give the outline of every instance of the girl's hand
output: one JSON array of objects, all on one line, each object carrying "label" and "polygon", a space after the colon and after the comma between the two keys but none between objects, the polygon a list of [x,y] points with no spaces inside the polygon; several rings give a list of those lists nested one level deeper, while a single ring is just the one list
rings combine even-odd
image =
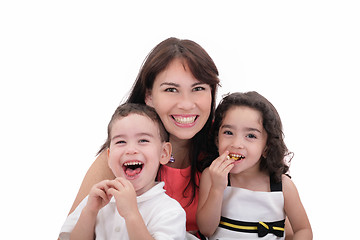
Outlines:
[{"label": "girl's hand", "polygon": [[120,177],[119,177],[112,181],[111,182],[111,187],[107,190],[108,194],[114,196],[119,214],[126,219],[128,218],[126,217],[133,215],[138,209],[135,190],[131,182],[124,178]]},{"label": "girl's hand", "polygon": [[229,152],[225,150],[225,152],[213,161],[209,168],[209,171],[211,179],[212,184],[211,187],[214,188],[223,190],[226,188],[228,181],[228,175],[231,169],[233,168],[234,164],[233,164],[235,160],[233,159],[229,159],[228,156]]},{"label": "girl's hand", "polygon": [[108,184],[111,180],[103,180],[92,187],[89,193],[88,201],[86,207],[87,210],[93,212],[93,213],[97,213],[100,209],[108,204],[111,198],[111,197],[107,192],[109,188]]}]

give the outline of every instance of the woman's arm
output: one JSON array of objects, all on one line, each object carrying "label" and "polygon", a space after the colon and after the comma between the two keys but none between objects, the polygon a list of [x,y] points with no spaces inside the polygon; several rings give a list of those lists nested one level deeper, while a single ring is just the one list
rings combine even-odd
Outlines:
[{"label": "woman's arm", "polygon": [[103,180],[108,179],[112,179],[111,180],[115,178],[111,170],[108,166],[108,157],[106,151],[101,152],[98,156],[94,162],[90,167],[85,176],[79,190],[74,202],[69,213],[69,214],[72,213],[79,204],[89,193],[91,188],[97,183],[102,181]]},{"label": "woman's arm", "polygon": [[284,175],[282,179],[283,184],[284,204],[285,212],[291,224],[292,228],[294,232],[293,238],[294,240],[299,239],[313,239],[312,229],[305,210],[301,202],[297,189],[295,185],[291,180],[291,179]]}]

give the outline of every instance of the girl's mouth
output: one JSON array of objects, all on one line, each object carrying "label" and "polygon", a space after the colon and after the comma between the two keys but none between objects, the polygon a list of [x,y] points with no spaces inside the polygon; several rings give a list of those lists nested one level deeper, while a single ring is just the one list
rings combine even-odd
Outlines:
[{"label": "girl's mouth", "polygon": [[141,173],[142,169],[143,169],[144,163],[143,163],[139,161],[135,160],[133,161],[129,161],[124,163],[123,166],[122,165],[125,175],[129,178],[134,178]]},{"label": "girl's mouth", "polygon": [[227,156],[229,160],[230,159],[235,159],[233,160],[237,161],[241,160],[245,158],[246,157],[240,154],[235,154],[231,153]]}]

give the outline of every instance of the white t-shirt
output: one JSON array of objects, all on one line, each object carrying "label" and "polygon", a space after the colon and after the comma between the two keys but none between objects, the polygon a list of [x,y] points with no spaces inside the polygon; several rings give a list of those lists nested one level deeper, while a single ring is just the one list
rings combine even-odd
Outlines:
[{"label": "white t-shirt", "polygon": [[[175,239],[184,240],[186,232],[186,216],[185,212],[179,203],[165,194],[165,190],[163,188],[164,182],[156,184],[154,187],[137,197],[137,202],[139,211],[142,216],[146,226],[150,234],[153,238],[158,240],[162,239],[167,240]],[[129,239],[124,218],[117,211],[115,199],[113,197],[108,204],[100,210],[97,216],[95,231],[96,239]],[[77,222],[81,213],[87,202],[88,197],[86,197],[79,205],[74,212],[69,215],[61,229],[59,237],[61,239],[70,239],[70,234]]]}]

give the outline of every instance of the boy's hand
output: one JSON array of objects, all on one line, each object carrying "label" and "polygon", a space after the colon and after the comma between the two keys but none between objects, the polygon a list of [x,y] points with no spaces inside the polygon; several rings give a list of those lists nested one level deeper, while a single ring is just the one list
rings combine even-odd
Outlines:
[{"label": "boy's hand", "polygon": [[126,217],[133,215],[138,209],[135,190],[131,182],[124,178],[120,177],[119,177],[112,181],[111,182],[111,186],[112,187],[107,190],[108,194],[110,194],[114,197],[116,201],[117,209],[120,215],[126,219],[128,218]]},{"label": "boy's hand", "polygon": [[97,214],[97,213],[100,209],[108,204],[111,198],[111,197],[107,192],[109,188],[109,184],[110,180],[103,180],[92,187],[89,193],[88,201],[86,207],[87,210]]},{"label": "boy's hand", "polygon": [[234,164],[233,164],[235,160],[233,159],[229,159],[228,156],[229,152],[225,150],[225,152],[213,161],[209,168],[209,171],[211,179],[212,184],[211,187],[214,188],[223,190],[226,188],[228,181],[228,175],[231,169],[233,168]]}]

